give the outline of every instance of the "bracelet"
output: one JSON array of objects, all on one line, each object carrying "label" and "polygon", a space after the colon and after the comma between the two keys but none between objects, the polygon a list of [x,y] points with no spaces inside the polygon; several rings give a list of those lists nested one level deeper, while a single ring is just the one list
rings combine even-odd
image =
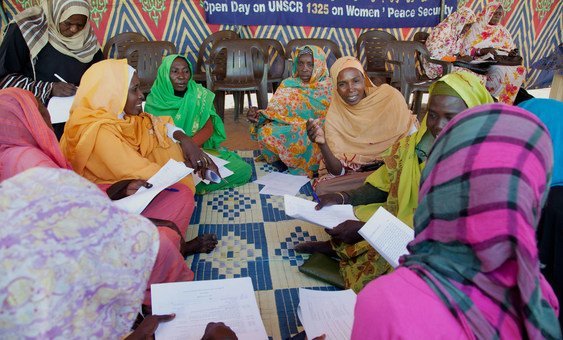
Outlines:
[{"label": "bracelet", "polygon": [[345,204],[345,199],[344,195],[340,192],[335,192],[340,195],[342,199],[342,203],[340,204]]}]

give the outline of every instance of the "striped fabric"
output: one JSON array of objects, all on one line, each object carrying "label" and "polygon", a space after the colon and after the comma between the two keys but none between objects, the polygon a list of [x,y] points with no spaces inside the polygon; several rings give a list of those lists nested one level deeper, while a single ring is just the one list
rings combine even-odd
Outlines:
[{"label": "striped fabric", "polygon": [[419,206],[415,215],[415,240],[409,244],[410,255],[403,257],[403,263],[427,282],[460,322],[470,338],[489,339],[505,338],[520,333],[520,338],[560,338],[561,334],[555,314],[548,301],[552,301],[553,293],[549,287],[541,284],[544,280],[540,273],[535,233],[551,174],[553,157],[551,142],[546,128],[535,116],[522,109],[501,104],[489,104],[467,110],[455,117],[441,133],[433,147],[422,175]]},{"label": "striped fabric", "polygon": [[59,30],[59,24],[75,14],[79,14],[84,15],[89,18],[90,14],[90,5],[88,1],[84,0],[44,0],[40,6],[32,7],[22,12],[15,16],[14,20],[20,29],[23,36],[30,50],[31,57],[33,60],[48,42],[58,51],[66,55],[73,57],[83,63],[91,62],[96,52],[100,49],[96,36],[88,21],[83,29],[71,37],[66,37],[61,34]]},{"label": "striped fabric", "polygon": [[53,83],[39,80],[32,80],[32,79],[19,74],[10,74],[0,79],[0,88],[3,89],[11,87],[15,87],[24,89],[30,91],[44,103],[47,103],[51,92]]}]

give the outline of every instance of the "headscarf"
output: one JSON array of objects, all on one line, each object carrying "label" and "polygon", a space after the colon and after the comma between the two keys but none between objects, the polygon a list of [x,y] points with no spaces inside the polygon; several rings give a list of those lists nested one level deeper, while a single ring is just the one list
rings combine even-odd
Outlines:
[{"label": "headscarf", "polygon": [[495,11],[502,5],[498,2],[494,1],[487,4],[486,8],[480,13],[475,24],[471,28],[468,32],[464,40],[465,54],[469,55],[472,48],[490,48],[501,49],[507,51],[513,50],[516,46],[510,33],[502,24],[490,25],[489,23]]},{"label": "headscarf", "polygon": [[[309,118],[313,119],[318,118],[324,119],[331,99],[331,95],[332,85],[331,80],[328,76],[328,69],[326,63],[326,56],[321,47],[313,46],[304,46],[301,50],[295,51],[293,55],[293,60],[292,77],[284,79],[269,102],[267,108],[261,111],[261,115],[267,119],[279,123],[305,127],[306,122]],[[313,70],[309,82],[304,82],[299,78],[297,67],[300,51],[308,47],[313,52]]]},{"label": "headscarf", "polygon": [[552,99],[531,99],[519,104],[518,106],[531,112],[537,116],[546,126],[548,129],[552,139],[554,155],[554,165],[551,186],[563,186],[563,103],[560,101]]},{"label": "headscarf", "polygon": [[[66,124],[64,133],[61,139],[61,148],[65,156],[71,163],[74,170],[84,176],[85,169],[95,148],[106,148],[105,152],[112,152],[112,145],[106,145],[96,144],[98,140],[98,134],[102,128],[114,135],[124,145],[128,146],[131,154],[139,154],[145,158],[157,148],[168,149],[175,148],[174,143],[166,134],[166,123],[172,120],[168,117],[157,117],[143,112],[137,116],[125,115],[122,120],[120,116],[124,109],[128,95],[129,83],[129,67],[126,60],[108,59],[95,64],[87,70],[83,76],[72,105],[69,119]],[[94,166],[108,178],[111,178],[110,182],[120,180],[125,178],[113,178],[114,172],[103,164],[94,164],[90,161],[89,166]],[[176,147],[174,160],[183,160],[180,148]],[[149,179],[140,174],[130,173],[131,178],[138,178]],[[127,159],[123,159],[124,167],[131,166]],[[168,159],[159,165],[164,165]]]},{"label": "headscarf", "polygon": [[81,338],[118,338],[127,334],[132,326],[141,305],[149,276],[154,265],[159,246],[158,230],[145,218],[127,213],[113,205],[106,195],[93,184],[68,170],[43,168],[33,168],[0,183],[0,225],[5,226],[18,226],[0,228],[0,246],[2,275],[0,275],[0,301],[2,305],[0,312],[0,337],[5,338],[58,338],[62,339]]},{"label": "headscarf", "polygon": [[468,108],[484,104],[493,103],[494,100],[487,89],[482,84],[479,78],[473,74],[466,71],[459,71],[445,75],[429,87],[429,95],[435,94],[435,88],[441,84],[439,83],[444,83],[451,87],[464,101]]},{"label": "headscarf", "polygon": [[476,19],[474,12],[470,9],[466,7],[462,7],[450,15],[443,21],[433,28],[426,42],[426,45],[431,54],[433,59],[440,59],[445,56],[458,54],[461,46],[457,46],[459,41],[461,43],[464,39],[460,39],[460,35],[465,25],[474,23]]},{"label": "headscarf", "polygon": [[[16,147],[31,147],[39,149],[57,165],[61,168],[70,169],[70,165],[64,157],[59,147],[55,134],[48,128],[41,115],[38,109],[36,100],[31,92],[17,88],[8,88],[0,90],[0,135],[0,152]],[[11,169],[4,169],[0,168],[0,178],[7,178],[13,175]]]},{"label": "headscarf", "polygon": [[56,49],[63,54],[74,58],[83,63],[89,63],[100,48],[96,37],[88,20],[82,30],[71,37],[66,37],[61,34],[59,30],[59,23],[67,20],[70,16],[78,14],[83,15],[89,18],[90,14],[90,5],[88,1],[84,0],[43,0],[42,4],[23,11],[14,17],[14,21],[20,29],[24,39],[29,47],[31,59],[35,58],[48,42]]},{"label": "headscarf", "polygon": [[[185,56],[174,54],[164,58],[161,65],[158,70],[157,77],[146,100],[145,110],[157,116],[169,116],[173,118],[175,125],[183,128],[186,134],[191,137],[201,130],[208,120],[211,119],[213,126],[213,134],[202,146],[208,149],[217,149],[226,138],[226,135],[222,119],[218,116],[214,108],[214,103],[215,94],[193,80],[193,69],[191,64]],[[177,58],[183,58],[187,63],[190,70],[190,78],[187,84],[187,88],[183,97],[179,97],[174,94],[174,89],[170,79],[170,71],[172,63]]]},{"label": "headscarf", "polygon": [[553,308],[547,301],[553,301],[553,294],[546,285],[542,291],[535,235],[550,178],[552,163],[551,141],[544,125],[533,115],[522,109],[502,104],[487,104],[467,110],[455,117],[439,135],[432,149],[422,176],[419,205],[415,215],[415,238],[408,246],[410,254],[401,258],[402,264],[416,273],[432,288],[464,328],[468,337],[481,339],[506,338],[521,330],[521,338],[560,338],[561,334]]},{"label": "headscarf", "polygon": [[[385,165],[366,178],[366,182],[388,193],[388,197],[384,207],[389,211],[408,225],[412,227],[414,214],[417,207],[421,172],[426,163],[420,163],[416,153],[418,147],[427,131],[427,117],[425,116],[421,125],[417,132],[401,139],[384,153]],[[430,98],[438,94],[458,97],[462,99],[469,108],[488,103],[493,103],[493,99],[477,77],[464,71],[447,74],[441,78],[430,87],[429,92]],[[355,209],[356,216],[363,221],[367,221],[381,204],[369,204],[371,205],[360,206]],[[444,88],[448,90],[439,91]]]},{"label": "headscarf", "polygon": [[[376,87],[367,76],[360,62],[355,57],[341,57],[331,67],[330,73],[333,85],[332,94],[332,102],[328,110],[325,126],[325,137],[328,145],[333,153],[338,159],[360,164],[369,164],[380,158],[382,152],[407,133],[416,120],[408,108],[404,98],[399,91],[386,84]],[[347,104],[340,96],[337,91],[337,79],[340,72],[347,68],[354,68],[360,71],[364,77],[366,97],[354,106]]]}]

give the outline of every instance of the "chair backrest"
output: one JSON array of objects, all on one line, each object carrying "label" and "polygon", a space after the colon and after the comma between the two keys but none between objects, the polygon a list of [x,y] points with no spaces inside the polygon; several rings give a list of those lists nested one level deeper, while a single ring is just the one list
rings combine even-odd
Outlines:
[{"label": "chair backrest", "polygon": [[363,33],[358,37],[355,48],[356,52],[356,56],[364,65],[366,72],[386,72],[386,64],[385,62],[387,50],[387,44],[393,41],[397,41],[396,37],[387,32],[378,30],[371,30]]},{"label": "chair backrest", "polygon": [[144,35],[134,32],[125,32],[116,35],[112,37],[108,40],[104,46],[103,50],[103,54],[105,59],[111,58],[115,58],[120,59],[126,57],[126,49],[129,43],[138,42],[149,41]]},{"label": "chair backrest", "polygon": [[205,62],[209,57],[212,47],[218,42],[224,40],[237,39],[241,38],[237,32],[230,30],[221,30],[223,31],[218,31],[212,34],[205,39],[200,46],[198,53],[198,57],[196,62],[196,66],[194,69],[194,78],[196,81],[200,81],[204,80],[205,66]]},{"label": "chair backrest", "polygon": [[[267,80],[263,73],[268,71],[268,64],[266,61],[266,51],[263,43],[256,39],[240,39],[234,40],[223,40],[216,43],[211,50],[209,58],[206,63],[210,66],[210,70],[212,74],[206,74],[208,79],[213,78],[217,80],[216,70],[221,67],[215,63],[218,57],[222,60],[222,54],[226,52],[226,62],[225,77],[221,80],[223,84],[229,84],[233,89],[246,87],[250,84],[256,84],[257,80],[262,79]],[[221,76],[221,70],[219,70],[219,79]],[[224,61],[220,60],[221,64]]]},{"label": "chair backrest", "polygon": [[420,43],[425,44],[430,34],[428,32],[420,31],[416,33],[415,34],[413,37],[413,41],[422,42]]},{"label": "chair backrest", "polygon": [[[292,59],[292,55],[295,50],[306,45],[314,45],[322,48],[327,54],[327,66],[329,70],[332,65],[338,58],[342,57],[342,52],[338,44],[331,40],[327,39],[320,39],[312,38],[310,39],[304,38],[300,39],[295,39],[291,40],[286,44],[285,53],[286,58],[289,62],[289,66],[291,66]],[[290,67],[289,70],[286,70],[286,75],[291,69]]]},{"label": "chair backrest", "polygon": [[[171,54],[175,54],[177,50],[174,44],[168,41],[148,41],[146,42],[142,42],[132,43],[127,47],[126,56],[130,65],[136,68],[141,83],[140,87],[142,92],[147,93],[149,92],[156,77],[158,68],[161,64],[164,57]],[[131,60],[136,54],[138,61],[136,65],[131,64]]]},{"label": "chair backrest", "polygon": [[254,39],[263,45],[263,51],[268,53],[268,62],[269,66],[268,71],[268,80],[276,81],[280,81],[283,77],[285,72],[285,51],[283,46],[278,40],[274,39]]},{"label": "chair backrest", "polygon": [[413,41],[397,41],[388,43],[387,48],[387,60],[393,62],[400,63],[398,68],[397,64],[393,64],[393,76],[392,83],[402,82],[415,83],[421,80],[422,75],[418,66],[419,59],[430,58],[429,53],[424,44]]}]

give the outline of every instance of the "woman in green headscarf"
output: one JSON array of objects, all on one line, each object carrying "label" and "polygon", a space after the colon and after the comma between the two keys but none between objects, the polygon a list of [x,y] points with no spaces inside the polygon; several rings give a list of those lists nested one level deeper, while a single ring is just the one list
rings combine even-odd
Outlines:
[{"label": "woman in green headscarf", "polygon": [[435,138],[446,124],[457,114],[468,108],[494,102],[492,97],[476,76],[465,71],[461,71],[444,76],[429,89],[430,97],[428,105],[428,112],[418,130],[399,140],[383,153],[384,164],[367,178],[364,185],[354,190],[319,195],[319,202],[316,209],[335,204],[352,204],[355,208],[355,213],[359,221],[348,220],[327,232],[332,236],[332,240],[323,242],[308,242],[297,245],[294,249],[301,252],[322,252],[337,256],[341,259],[340,270],[345,280],[346,286],[358,291],[371,280],[393,269],[357,232],[379,207],[383,207],[411,227],[413,226],[413,216],[418,204],[418,190],[422,170]]},{"label": "woman in green headscarf", "polygon": [[225,167],[234,173],[219,182],[206,184],[202,182],[196,186],[196,194],[202,194],[221,189],[225,189],[242,185],[248,182],[252,173],[251,167],[235,153],[220,148],[220,144],[226,139],[226,135],[222,119],[216,113],[213,104],[215,94],[194,81],[192,67],[187,58],[181,55],[169,55],[163,59],[162,63],[158,70],[157,77],[146,100],[145,111],[157,116],[169,116],[173,118],[176,126],[182,128],[189,137],[207,152],[229,162]]}]

